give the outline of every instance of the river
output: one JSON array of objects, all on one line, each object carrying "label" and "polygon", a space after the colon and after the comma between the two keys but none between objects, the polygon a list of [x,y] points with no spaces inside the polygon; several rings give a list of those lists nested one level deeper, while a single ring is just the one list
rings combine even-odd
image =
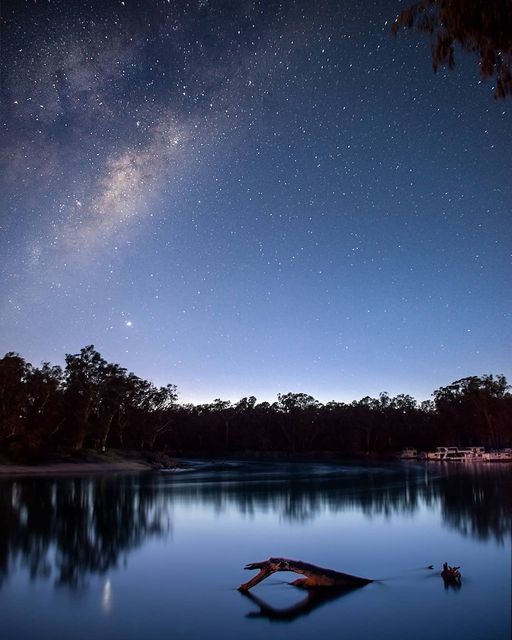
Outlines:
[{"label": "river", "polygon": [[[76,640],[184,638],[260,639],[333,637],[371,640],[424,639],[511,640],[511,607],[512,466],[401,463],[372,465],[229,462],[221,464],[198,463],[192,471],[177,472],[0,479],[0,614],[2,640]],[[246,563],[265,560],[272,555],[293,558],[376,580],[367,586],[345,592],[310,594],[287,584],[298,575],[276,572],[245,595],[235,589],[255,574],[242,569]],[[444,561],[461,567],[461,587],[446,586],[439,574]]]}]

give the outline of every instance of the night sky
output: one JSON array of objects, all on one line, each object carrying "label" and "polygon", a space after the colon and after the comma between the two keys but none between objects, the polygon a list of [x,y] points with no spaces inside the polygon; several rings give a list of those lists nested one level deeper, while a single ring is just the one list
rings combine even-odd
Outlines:
[{"label": "night sky", "polygon": [[176,383],[183,401],[202,402],[253,395],[272,401],[278,392],[304,391],[323,401],[348,401],[384,391],[427,399],[434,389],[471,374],[503,373],[511,379],[512,101],[494,100],[492,82],[480,83],[476,58],[458,53],[455,71],[432,73],[429,38],[412,33],[389,34],[395,16],[406,4],[397,0],[233,1],[198,0],[50,1],[2,0],[2,140],[0,352],[17,351],[34,364],[63,362],[63,356],[91,343],[107,358],[158,384]]}]

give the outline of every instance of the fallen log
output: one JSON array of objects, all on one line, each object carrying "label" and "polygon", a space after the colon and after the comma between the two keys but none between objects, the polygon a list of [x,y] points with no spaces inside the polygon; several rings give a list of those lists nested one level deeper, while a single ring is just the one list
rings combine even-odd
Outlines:
[{"label": "fallen log", "polygon": [[238,590],[244,592],[248,591],[257,584],[275,572],[283,571],[294,572],[306,576],[305,578],[297,579],[289,584],[304,589],[312,589],[328,587],[332,587],[340,589],[346,589],[363,586],[372,582],[372,580],[324,568],[311,564],[300,561],[273,557],[265,561],[246,564],[244,570],[252,570],[259,569],[259,573],[250,580],[239,587]]}]

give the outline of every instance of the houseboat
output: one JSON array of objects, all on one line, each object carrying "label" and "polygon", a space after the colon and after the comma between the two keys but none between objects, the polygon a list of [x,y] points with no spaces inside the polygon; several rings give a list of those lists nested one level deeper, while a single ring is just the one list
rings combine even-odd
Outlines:
[{"label": "houseboat", "polygon": [[458,447],[450,446],[443,446],[437,447],[435,451],[426,452],[425,459],[428,461],[462,461],[463,459],[462,454],[459,453]]},{"label": "houseboat", "polygon": [[427,452],[421,456],[424,460],[431,461],[470,462],[503,462],[512,461],[512,449],[493,450],[487,453],[484,447],[480,446],[476,446],[461,448],[453,446],[444,447],[436,447],[436,450]]},{"label": "houseboat", "polygon": [[512,448],[506,448],[499,450],[492,450],[489,452],[484,453],[483,460],[487,462],[512,462]]}]

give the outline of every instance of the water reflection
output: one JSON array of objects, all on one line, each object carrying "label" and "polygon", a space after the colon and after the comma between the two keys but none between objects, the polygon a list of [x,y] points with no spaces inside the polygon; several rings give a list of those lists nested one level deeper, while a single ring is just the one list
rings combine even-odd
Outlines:
[{"label": "water reflection", "polygon": [[291,622],[300,617],[308,614],[330,601],[336,600],[351,593],[355,589],[337,589],[329,588],[309,591],[306,596],[298,602],[288,607],[278,608],[272,606],[261,598],[250,592],[241,592],[241,594],[258,606],[259,610],[250,612],[245,616],[248,618],[265,618],[272,622]]},{"label": "water reflection", "polygon": [[102,608],[105,613],[110,613],[112,606],[112,587],[111,582],[109,578],[107,578],[104,584],[102,594]]},{"label": "water reflection", "polygon": [[449,469],[443,469],[439,479],[438,493],[442,509],[443,518],[446,524],[457,530],[464,535],[484,540],[492,537],[502,543],[512,532],[512,469],[507,465],[502,466],[498,465],[476,466],[464,469],[464,473],[457,473]]},{"label": "water reflection", "polygon": [[50,480],[30,479],[10,482],[4,481],[0,484],[0,508],[2,525],[0,529],[0,585],[17,563],[28,568],[32,579],[54,577],[56,584],[77,588],[89,574],[103,574],[113,567],[134,548],[150,537],[165,534],[168,530],[167,504],[160,488],[150,483],[140,483],[136,477],[109,478],[92,479],[72,478]]},{"label": "water reflection", "polygon": [[[509,467],[428,465],[361,467],[339,467],[320,465],[278,465],[250,464],[221,470],[206,470],[173,475],[150,475],[113,477],[1,480],[0,485],[0,584],[19,566],[28,568],[31,579],[52,578],[56,584],[75,588],[84,584],[90,574],[105,575],[133,550],[152,537],[167,536],[170,530],[173,504],[212,507],[220,514],[231,509],[252,518],[258,513],[272,511],[285,520],[299,524],[317,517],[322,513],[356,509],[369,516],[414,513],[422,504],[439,508],[445,524],[466,536],[502,542],[512,532],[512,474]],[[259,600],[259,615],[274,618],[302,615],[323,603],[309,597],[286,612],[278,612]],[[104,584],[102,600],[104,611],[111,610],[112,592],[108,578]]]},{"label": "water reflection", "polygon": [[359,510],[369,517],[380,515],[390,517],[394,514],[414,514],[423,503],[430,507],[440,506],[444,523],[465,535],[484,540],[490,538],[502,543],[512,531],[512,468],[508,465],[452,465],[436,463],[427,466],[416,464],[361,467],[357,466],[293,465],[274,467],[267,465],[245,465],[236,470],[219,475],[219,471],[190,474],[187,478],[173,476],[159,481],[172,486],[174,497],[184,503],[214,506],[219,514],[233,508],[247,516],[255,516],[258,512],[271,510],[287,521],[299,523],[314,519],[324,512],[336,513],[349,509]]}]

